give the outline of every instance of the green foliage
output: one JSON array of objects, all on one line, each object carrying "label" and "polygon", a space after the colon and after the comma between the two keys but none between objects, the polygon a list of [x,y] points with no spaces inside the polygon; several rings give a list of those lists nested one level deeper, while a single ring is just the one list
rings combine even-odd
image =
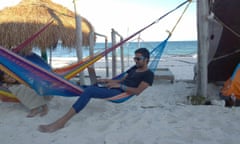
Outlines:
[{"label": "green foliage", "polygon": [[187,96],[187,100],[193,105],[204,105],[206,102],[206,97],[202,96],[197,96],[191,95],[193,96]]}]

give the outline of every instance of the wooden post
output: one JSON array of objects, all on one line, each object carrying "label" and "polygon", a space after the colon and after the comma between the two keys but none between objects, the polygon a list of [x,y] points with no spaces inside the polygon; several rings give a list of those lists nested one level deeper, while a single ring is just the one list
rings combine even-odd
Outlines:
[{"label": "wooden post", "polygon": [[[95,77],[97,77],[95,72],[94,65],[93,63],[92,65],[87,68],[88,70],[88,72],[90,80],[91,85],[96,84],[94,83],[98,83],[97,82]],[[90,44],[89,47],[89,56],[92,57],[94,56],[94,40],[95,34],[94,32],[90,32],[89,39]]]},{"label": "wooden post", "polygon": [[[121,53],[120,51],[121,55],[120,53],[121,57],[121,73],[125,72],[124,71],[124,66],[125,68],[124,61],[124,48],[122,44],[120,47]],[[120,41],[123,41],[123,37],[120,37]]]},{"label": "wooden post", "polygon": [[[79,61],[82,60],[83,56],[82,51],[82,34],[81,21],[81,17],[79,13],[78,12],[77,7],[76,0],[73,0],[75,12],[76,26],[76,48],[77,56]],[[85,84],[84,79],[84,72],[81,72],[80,74],[79,72],[80,84],[83,85]]]},{"label": "wooden post", "polygon": [[[112,62],[113,77],[116,76],[116,63],[117,65],[116,60],[116,52],[117,51],[113,50],[112,55],[112,60],[113,64]],[[120,52],[121,68],[121,72],[124,72],[124,50],[122,44],[120,47]],[[123,38],[118,32],[113,29],[112,30],[112,45],[115,45],[116,43],[116,37],[117,35],[120,39],[121,42],[123,39]]]},{"label": "wooden post", "polygon": [[207,93],[208,75],[207,66],[208,68],[208,59],[209,41],[209,33],[208,21],[209,9],[208,0],[198,0],[197,3],[197,16],[198,20],[197,24],[198,30],[198,61],[197,72],[198,70],[197,79],[197,96],[202,96],[207,97]]},{"label": "wooden post", "polygon": [[[106,77],[109,77],[109,64],[108,55],[105,55],[105,59],[106,69]],[[96,37],[97,36],[104,37],[105,39],[105,51],[108,47],[108,40],[107,36],[100,34],[95,32]]]},{"label": "wooden post", "polygon": [[[116,50],[113,50],[112,53],[112,77],[115,77],[116,75],[116,63],[117,65],[116,60]],[[116,40],[115,31],[113,28],[111,33],[112,39],[112,46],[116,44]]]},{"label": "wooden post", "polygon": [[[89,56],[92,57],[94,56],[94,45],[95,33],[94,32],[90,32],[89,39],[90,43],[89,48]],[[93,63],[90,67],[94,68],[94,64]]]},{"label": "wooden post", "polygon": [[[108,55],[105,55],[106,69],[106,77],[109,77],[109,64]],[[106,36],[105,39],[105,51],[108,47],[108,40]]]}]

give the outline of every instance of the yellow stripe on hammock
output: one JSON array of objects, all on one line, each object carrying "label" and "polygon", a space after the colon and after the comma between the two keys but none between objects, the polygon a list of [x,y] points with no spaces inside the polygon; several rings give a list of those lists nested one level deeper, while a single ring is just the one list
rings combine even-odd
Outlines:
[{"label": "yellow stripe on hammock", "polygon": [[19,101],[16,96],[11,93],[8,89],[4,88],[0,88],[0,101],[7,102],[19,102]]}]

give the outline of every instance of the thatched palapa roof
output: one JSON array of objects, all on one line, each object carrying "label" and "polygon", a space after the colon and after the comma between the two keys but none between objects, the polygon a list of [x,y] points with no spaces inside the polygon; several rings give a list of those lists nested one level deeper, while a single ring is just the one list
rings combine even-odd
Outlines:
[{"label": "thatched palapa roof", "polygon": [[[71,47],[69,48],[75,47],[76,40],[75,13],[64,7],[58,4],[51,2],[51,0],[22,0],[19,4],[13,7],[8,7],[0,11],[0,45],[1,45],[7,48],[11,48],[15,47],[24,41],[43,27],[52,20],[54,20],[54,22],[30,44],[26,48],[25,50],[30,50],[34,47],[37,47],[43,49],[55,47],[58,40],[61,40],[64,47]],[[94,31],[92,25],[88,21],[88,20],[83,17],[82,18],[83,47],[89,45],[89,32]]]}]

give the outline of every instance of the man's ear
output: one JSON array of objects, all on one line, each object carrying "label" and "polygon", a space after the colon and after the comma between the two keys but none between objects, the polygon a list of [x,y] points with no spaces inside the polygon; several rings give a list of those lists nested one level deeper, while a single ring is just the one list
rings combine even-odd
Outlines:
[{"label": "man's ear", "polygon": [[149,63],[149,59],[147,57],[146,62]]}]

